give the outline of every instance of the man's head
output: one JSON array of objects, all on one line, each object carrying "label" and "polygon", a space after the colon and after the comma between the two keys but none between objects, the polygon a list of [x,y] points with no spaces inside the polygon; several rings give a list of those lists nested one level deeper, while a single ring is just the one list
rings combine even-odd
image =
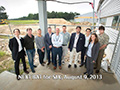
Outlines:
[{"label": "man's head", "polygon": [[15,36],[19,36],[20,34],[20,30],[18,29],[14,29],[13,32]]},{"label": "man's head", "polygon": [[80,33],[81,31],[81,26],[77,26],[76,29],[76,33]]},{"label": "man's head", "polygon": [[41,35],[41,29],[39,27],[38,32],[38,34]]},{"label": "man's head", "polygon": [[66,32],[66,25],[64,25],[62,26],[63,32]]},{"label": "man's head", "polygon": [[31,35],[32,33],[32,28],[28,28],[26,29],[27,33],[27,34]]},{"label": "man's head", "polygon": [[86,30],[86,35],[90,35],[91,31],[90,27],[89,29],[88,27]]},{"label": "man's head", "polygon": [[52,32],[52,28],[50,27],[48,27],[48,33],[51,33]]},{"label": "man's head", "polygon": [[59,28],[56,28],[56,34],[59,34],[60,30]]},{"label": "man's head", "polygon": [[104,33],[105,29],[105,27],[104,26],[100,26],[99,29],[99,33],[102,34]]}]

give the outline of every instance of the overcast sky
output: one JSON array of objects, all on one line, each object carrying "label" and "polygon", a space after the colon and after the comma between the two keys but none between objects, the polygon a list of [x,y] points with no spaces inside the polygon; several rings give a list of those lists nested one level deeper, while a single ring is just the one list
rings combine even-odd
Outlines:
[{"label": "overcast sky", "polygon": [[[9,15],[9,19],[17,18],[21,17],[26,16],[30,13],[38,13],[38,4],[36,0],[0,0],[0,6],[4,6],[6,9],[7,14]],[[92,12],[92,8],[88,3],[80,4],[71,5],[63,4],[51,1],[47,1],[47,11],[48,11],[52,12],[50,11],[66,12],[77,12],[81,14],[88,13],[88,12]],[[99,0],[95,0],[95,10],[97,9]],[[79,2],[82,1],[91,1],[91,2],[94,0],[74,0],[74,2],[79,1]],[[57,0],[59,1],[63,1],[67,2],[70,1],[68,2],[73,2],[73,0]]]}]

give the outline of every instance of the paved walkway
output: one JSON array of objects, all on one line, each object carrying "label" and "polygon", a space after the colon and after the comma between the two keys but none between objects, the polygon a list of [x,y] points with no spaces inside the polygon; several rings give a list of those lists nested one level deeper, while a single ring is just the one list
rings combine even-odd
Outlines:
[{"label": "paved walkway", "polygon": [[[40,78],[36,80],[37,79],[29,79],[27,80],[23,79],[19,81],[16,80],[16,75],[6,71],[0,74],[0,90],[120,90],[120,85],[117,81],[114,76],[114,74],[110,74],[102,72],[101,73],[102,77],[103,76],[102,80],[91,80],[89,79],[87,80],[83,78],[83,79],[70,80],[73,79],[71,76],[75,77],[78,76],[83,75],[83,72],[85,72],[85,68],[83,67],[77,67],[76,69],[72,66],[69,70],[67,67],[67,62],[66,64],[62,66],[62,70],[58,70],[60,69],[58,68],[55,70],[53,70],[53,66],[51,65],[49,65],[49,68],[47,65],[43,67],[40,65],[36,68],[36,72],[35,74],[31,73],[27,74],[30,76],[34,76],[37,77],[37,75],[41,76],[41,80]],[[59,75],[61,75],[61,78],[59,78]],[[58,76],[58,78],[55,78],[55,76]],[[23,74],[24,76],[26,75],[24,74]],[[54,79],[53,77],[54,75]],[[66,75],[66,79],[65,77]],[[61,79],[63,80],[60,80]]]}]

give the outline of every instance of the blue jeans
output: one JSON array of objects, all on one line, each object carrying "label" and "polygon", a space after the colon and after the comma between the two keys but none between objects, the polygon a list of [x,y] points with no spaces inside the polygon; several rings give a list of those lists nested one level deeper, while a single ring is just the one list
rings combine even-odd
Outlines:
[{"label": "blue jeans", "polygon": [[31,49],[33,50],[26,50],[26,51],[28,58],[30,67],[33,72],[34,70],[34,65],[33,65],[35,53],[35,49]]},{"label": "blue jeans", "polygon": [[47,50],[47,54],[48,62],[49,64],[51,62],[50,59],[50,52],[52,52],[52,62],[53,64],[53,53],[52,49],[48,49],[50,50]]},{"label": "blue jeans", "polygon": [[59,57],[59,66],[61,66],[62,53],[62,47],[58,48],[53,47],[53,58],[54,66],[57,67],[57,61],[56,60],[58,54]]},{"label": "blue jeans", "polygon": [[39,60],[40,64],[43,64],[44,54],[46,54],[39,49],[37,49],[37,52],[39,56]]}]

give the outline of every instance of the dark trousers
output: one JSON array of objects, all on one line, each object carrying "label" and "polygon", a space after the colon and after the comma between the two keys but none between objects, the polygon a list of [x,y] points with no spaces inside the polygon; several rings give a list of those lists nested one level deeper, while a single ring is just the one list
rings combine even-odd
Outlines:
[{"label": "dark trousers", "polygon": [[87,47],[83,47],[85,48],[81,51],[81,64],[84,64],[84,59],[86,64],[86,61],[84,57],[86,53]]},{"label": "dark trousers", "polygon": [[54,66],[57,67],[57,60],[56,59],[58,54],[59,58],[59,66],[61,66],[62,53],[62,47],[57,48],[53,47],[53,58]]},{"label": "dark trousers", "polygon": [[86,65],[87,63],[87,71],[88,75],[93,74],[93,69],[94,65],[93,61],[91,57],[87,56],[86,60],[87,59]]},{"label": "dark trousers", "polygon": [[39,60],[40,64],[43,64],[44,56],[45,53],[43,52],[39,49],[37,49],[37,52],[39,56]]},{"label": "dark trousers", "polygon": [[50,59],[50,51],[52,53],[52,64],[53,62],[53,53],[52,48],[48,50],[47,49],[47,53],[48,63],[50,63],[51,62]]},{"label": "dark trousers", "polygon": [[24,71],[28,70],[26,68],[26,63],[24,53],[23,49],[21,52],[18,52],[15,62],[15,71],[16,75],[20,75],[19,68],[20,59],[21,59],[23,64],[24,70]]}]

